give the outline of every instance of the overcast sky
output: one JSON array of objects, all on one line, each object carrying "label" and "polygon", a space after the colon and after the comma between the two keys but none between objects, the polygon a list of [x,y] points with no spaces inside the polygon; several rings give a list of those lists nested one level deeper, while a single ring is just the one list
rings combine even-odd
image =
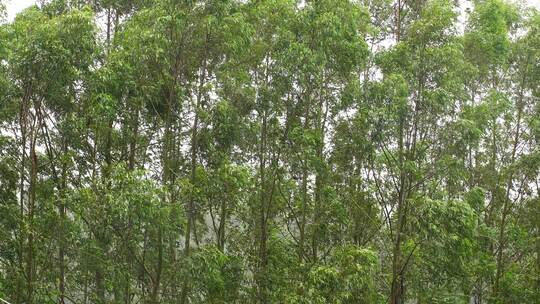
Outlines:
[{"label": "overcast sky", "polygon": [[18,12],[19,12],[25,8],[35,3],[37,1],[33,0],[6,0],[7,4],[8,20],[12,20]]},{"label": "overcast sky", "polygon": [[[18,12],[19,12],[25,8],[35,3],[37,1],[35,0],[7,0],[8,20],[12,20]],[[540,0],[526,0],[529,4],[537,7],[540,8]]]}]

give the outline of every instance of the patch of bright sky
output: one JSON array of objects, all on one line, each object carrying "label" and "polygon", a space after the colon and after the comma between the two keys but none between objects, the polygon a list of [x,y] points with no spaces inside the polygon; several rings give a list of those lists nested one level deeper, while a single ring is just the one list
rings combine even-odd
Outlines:
[{"label": "patch of bright sky", "polygon": [[6,3],[7,12],[8,16],[8,21],[12,21],[15,17],[17,13],[18,13],[24,9],[36,3],[36,0],[5,0],[4,3]]}]

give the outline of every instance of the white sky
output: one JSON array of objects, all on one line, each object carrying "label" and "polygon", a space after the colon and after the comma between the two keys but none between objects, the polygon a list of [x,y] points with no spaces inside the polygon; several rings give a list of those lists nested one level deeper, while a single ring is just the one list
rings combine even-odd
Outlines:
[{"label": "white sky", "polygon": [[[19,12],[25,8],[29,6],[30,6],[36,2],[36,0],[4,0],[4,2],[7,2],[8,20],[11,21],[16,15]],[[526,0],[524,1],[530,4],[528,5],[535,6],[540,9],[540,0]]]},{"label": "white sky", "polygon": [[36,1],[34,0],[5,0],[6,6],[7,7],[8,19],[10,22],[15,17],[17,13],[21,11],[25,8],[31,6],[31,5],[36,3]]}]

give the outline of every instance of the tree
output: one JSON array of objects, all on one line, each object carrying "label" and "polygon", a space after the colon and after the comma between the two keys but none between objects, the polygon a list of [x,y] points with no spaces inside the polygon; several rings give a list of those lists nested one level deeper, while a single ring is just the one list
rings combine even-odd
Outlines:
[{"label": "tree", "polygon": [[502,0],[474,0],[469,11],[462,2],[446,0],[268,0],[264,1],[224,0],[47,0],[38,2],[7,22],[5,5],[0,5],[0,301],[22,303],[164,303],[537,303],[540,299],[539,215],[540,173],[540,68],[539,11]]}]

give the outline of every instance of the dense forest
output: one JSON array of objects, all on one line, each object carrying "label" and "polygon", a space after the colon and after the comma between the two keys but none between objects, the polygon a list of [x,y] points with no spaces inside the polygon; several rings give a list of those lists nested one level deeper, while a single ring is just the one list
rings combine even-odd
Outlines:
[{"label": "dense forest", "polygon": [[0,274],[0,302],[16,304],[299,303],[325,304],[540,303],[540,13],[520,3],[500,0],[41,0],[8,22],[5,1],[0,6]]}]

